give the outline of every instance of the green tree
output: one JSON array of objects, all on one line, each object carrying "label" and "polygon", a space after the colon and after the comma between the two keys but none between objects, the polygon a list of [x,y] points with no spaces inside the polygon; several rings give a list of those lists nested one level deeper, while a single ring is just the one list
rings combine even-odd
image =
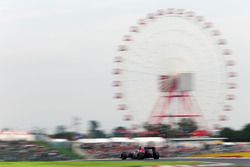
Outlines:
[{"label": "green tree", "polygon": [[9,128],[4,128],[0,131],[11,131],[13,129]]},{"label": "green tree", "polygon": [[63,132],[61,133],[57,133],[49,136],[52,138],[59,139],[76,140],[75,139],[75,137],[76,133],[74,132]]},{"label": "green tree", "polygon": [[31,131],[32,134],[46,134],[46,129],[45,128],[33,127]]},{"label": "green tree", "polygon": [[144,129],[148,131],[154,131],[158,130],[155,124],[144,123],[143,126]]},{"label": "green tree", "polygon": [[94,131],[98,129],[99,127],[99,122],[95,120],[91,120],[90,122],[89,120],[90,131]]},{"label": "green tree", "polygon": [[58,125],[56,128],[56,134],[65,133],[67,129],[64,125]]},{"label": "green tree", "polygon": [[126,137],[128,134],[128,132],[126,128],[121,126],[117,126],[119,127],[114,128],[112,132],[112,136],[115,137]]},{"label": "green tree", "polygon": [[192,135],[190,134],[198,129],[197,123],[196,125],[196,122],[191,119],[185,118],[183,118],[178,124],[178,129],[177,129],[181,136],[182,137],[187,137]]},{"label": "green tree", "polygon": [[146,131],[140,135],[142,135],[148,137],[156,137],[160,136],[160,126],[155,124],[144,123],[143,126],[143,127]]},{"label": "green tree", "polygon": [[248,125],[245,125],[241,131],[241,138],[242,136],[241,141],[247,142],[250,142],[250,124],[246,124]]},{"label": "green tree", "polygon": [[160,125],[159,130],[161,137],[168,138],[172,138],[177,137],[178,133],[176,129],[173,128],[169,125],[165,124],[161,124],[161,127]]},{"label": "green tree", "polygon": [[[222,137],[227,138],[226,142],[227,141],[234,142],[238,140],[236,136],[237,136],[237,132],[231,128],[227,127],[225,128],[223,128],[220,132],[219,136]],[[240,133],[239,131],[238,134]]]},{"label": "green tree", "polygon": [[98,129],[100,126],[99,122],[95,120],[91,120],[90,122],[89,120],[89,132],[88,136],[91,138],[102,138],[106,137],[106,135],[103,131]]},{"label": "green tree", "polygon": [[175,128],[174,130],[170,125],[166,124],[153,124],[145,123],[143,126],[143,127],[146,131],[153,132],[158,132],[154,135],[150,135],[153,136],[158,136],[166,138],[171,138],[176,137],[177,133]]}]

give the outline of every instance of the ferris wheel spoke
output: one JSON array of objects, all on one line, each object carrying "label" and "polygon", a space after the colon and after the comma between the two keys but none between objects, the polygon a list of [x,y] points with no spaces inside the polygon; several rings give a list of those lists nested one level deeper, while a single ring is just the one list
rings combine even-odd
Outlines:
[{"label": "ferris wheel spoke", "polygon": [[[143,94],[138,94],[138,92],[137,93],[138,95],[137,96],[133,96],[127,100],[126,99],[126,104],[130,104],[129,111],[127,112],[129,112],[137,116],[138,116],[138,115],[142,109],[143,107],[143,111],[146,113],[152,110],[153,108],[153,103],[152,105],[148,105],[152,102],[152,98],[148,99],[144,98],[147,97],[148,97],[152,94],[146,92]],[[137,106],[131,106],[131,104],[143,104],[145,105]]]},{"label": "ferris wheel spoke", "polygon": [[[128,87],[124,87],[123,91],[124,90],[126,93],[130,94],[128,93],[134,94],[132,93],[139,92],[141,90],[142,93],[145,94],[150,94],[150,93],[152,94],[152,92],[149,91],[153,89],[153,92],[155,92],[153,88],[155,86],[155,83],[151,82],[149,83],[150,82],[144,83],[144,87],[143,85],[142,87],[140,82],[139,86],[136,86],[136,84],[132,84],[135,86],[131,87],[132,86],[126,85],[130,87],[126,88]],[[149,88],[148,91],[145,91],[145,87],[148,88]],[[137,94],[134,96],[138,96],[141,94]]]},{"label": "ferris wheel spoke", "polygon": [[124,83],[129,82],[138,82],[142,83],[140,82],[151,81],[155,81],[155,78],[151,78],[147,79],[137,79],[127,80],[123,80],[123,82],[126,82]]},{"label": "ferris wheel spoke", "polygon": [[[142,87],[140,82],[139,84],[138,82],[138,87],[137,84],[131,84],[134,86],[132,87],[128,85],[127,86],[129,87],[125,87],[124,86],[123,91],[127,93],[126,94],[135,94],[134,97],[133,95],[133,97],[130,98],[136,97],[139,96],[142,96],[142,99],[144,99],[144,97],[151,97],[149,96],[145,96],[143,95],[149,94],[149,95],[151,94],[152,96],[152,92],[155,92],[154,85],[155,87],[155,83],[153,82],[146,82]],[[149,91],[145,91],[145,87],[150,89],[147,90]],[[140,92],[141,93],[136,93],[136,94],[134,93],[136,92]],[[159,94],[158,92],[157,94]]]},{"label": "ferris wheel spoke", "polygon": [[160,66],[154,65],[152,64],[155,64],[154,61],[150,60],[152,61],[146,60],[145,62],[145,58],[140,58],[139,60],[138,56],[135,60],[135,55],[133,58],[129,57],[126,57],[125,61],[125,65],[128,61],[129,62],[135,65],[139,65],[140,67],[144,67],[146,69],[162,70],[166,70],[165,69],[158,67]]},{"label": "ferris wheel spoke", "polygon": [[137,73],[145,75],[150,75],[159,76],[159,74],[157,73],[148,72],[142,71],[133,70],[127,69],[122,68],[121,70],[125,72],[132,73]]},{"label": "ferris wheel spoke", "polygon": [[[141,103],[139,104],[144,104],[144,103],[148,105],[149,103],[150,101],[151,103],[151,99],[145,99],[145,97],[149,97],[150,93],[144,93],[146,94],[142,94],[135,96],[132,97],[134,98],[129,99],[130,104],[133,103],[131,104]],[[146,110],[145,108],[145,112],[149,111],[148,110],[149,109]],[[143,107],[145,107],[145,105],[140,106]],[[149,110],[152,108],[150,106],[150,109]]]},{"label": "ferris wheel spoke", "polygon": [[[154,46],[155,44],[151,42],[152,40],[151,38],[144,40],[143,42],[138,44],[140,49],[136,48],[131,48],[131,53],[134,53],[128,58],[132,61],[136,61],[138,63],[142,63],[148,66],[152,67],[159,68],[159,66],[155,65],[153,60],[159,60],[163,55],[159,52],[156,46]],[[163,47],[167,46],[166,45],[166,42],[165,41]],[[152,49],[153,48],[151,47],[156,47],[155,49]],[[159,47],[159,43],[157,46]],[[149,40],[150,42],[148,42]],[[148,48],[152,48],[150,49]],[[142,47],[143,46],[145,47]]]},{"label": "ferris wheel spoke", "polygon": [[151,103],[153,104],[149,104],[153,101],[156,101],[156,99],[159,95],[155,95],[154,97],[156,98],[153,98],[148,99],[144,97],[149,97],[153,95],[148,92],[143,93],[145,94],[139,94],[136,96],[134,96],[128,100],[129,104],[143,104],[145,105],[138,106],[134,108],[132,107],[134,106],[130,106],[133,108],[130,110],[136,111],[138,115],[138,112],[139,114],[142,107],[145,113],[151,112],[152,108],[153,110],[153,105],[155,104]]},{"label": "ferris wheel spoke", "polygon": [[223,85],[227,83],[225,81],[221,81],[209,80],[204,80],[206,79],[202,80],[203,79],[197,81],[199,82],[203,82],[204,84],[208,84],[212,85],[210,84],[217,85]]},{"label": "ferris wheel spoke", "polygon": [[134,64],[135,65],[140,65],[138,66],[142,67],[146,69],[150,69],[156,71],[160,73],[161,72],[157,70],[165,70],[162,68],[157,67],[159,66],[154,66],[147,64],[146,64],[142,62],[137,61],[130,59],[126,58],[128,59],[125,59],[125,63],[126,61]]}]

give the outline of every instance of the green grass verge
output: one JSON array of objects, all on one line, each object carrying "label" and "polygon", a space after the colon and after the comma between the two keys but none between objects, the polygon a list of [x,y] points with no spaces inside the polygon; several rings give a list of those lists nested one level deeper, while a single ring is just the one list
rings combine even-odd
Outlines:
[{"label": "green grass verge", "polygon": [[194,165],[198,163],[192,162],[142,162],[130,162],[126,161],[122,162],[106,162],[102,161],[96,162],[97,161],[91,162],[93,161],[89,161],[85,162],[0,162],[0,166],[3,167],[136,167],[147,166],[166,165]]},{"label": "green grass verge", "polygon": [[85,157],[81,156],[80,156],[76,154],[71,150],[73,149],[61,148],[56,148],[57,151],[60,151],[58,152],[65,156],[71,159],[80,159]]}]

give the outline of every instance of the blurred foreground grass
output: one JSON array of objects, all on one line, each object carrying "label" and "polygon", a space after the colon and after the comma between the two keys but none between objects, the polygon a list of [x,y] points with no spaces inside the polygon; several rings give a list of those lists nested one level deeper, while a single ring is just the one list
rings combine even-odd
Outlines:
[{"label": "blurred foreground grass", "polygon": [[137,162],[127,161],[118,162],[96,161],[87,161],[85,162],[0,162],[0,167],[135,167],[148,166],[167,165],[195,165],[199,163],[193,162],[149,162],[145,162],[141,161]]}]

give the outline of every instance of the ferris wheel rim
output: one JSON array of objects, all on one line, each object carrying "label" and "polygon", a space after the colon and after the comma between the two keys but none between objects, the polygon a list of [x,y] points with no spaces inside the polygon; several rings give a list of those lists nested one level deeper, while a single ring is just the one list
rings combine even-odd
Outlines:
[{"label": "ferris wheel rim", "polygon": [[[215,45],[220,49],[221,53],[221,57],[230,56],[230,58],[225,58],[224,64],[224,68],[228,69],[230,68],[232,69],[236,64],[232,57],[232,51],[226,47],[228,43],[222,36],[220,31],[214,28],[213,24],[210,22],[206,22],[203,16],[196,16],[194,12],[190,11],[186,11],[183,9],[176,9],[171,8],[164,10],[163,9],[156,11],[158,12],[148,14],[145,19],[139,19],[137,25],[130,27],[130,34],[126,35],[122,38],[122,44],[118,46],[118,50],[120,53],[129,52],[129,43],[133,42],[139,32],[140,34],[142,29],[149,25],[153,21],[157,21],[160,17],[164,16],[173,17],[180,17],[184,19],[190,19],[200,26],[204,29],[211,33],[209,37],[215,37]],[[237,85],[232,79],[237,77],[237,73],[233,71],[228,72],[226,76],[226,82],[227,87],[226,90],[231,90],[236,89]],[[123,56],[116,56],[114,62],[119,66],[113,70],[113,75],[120,76],[126,69],[120,68],[123,63]],[[112,85],[116,88],[121,88],[125,82],[119,79],[115,79]],[[129,106],[125,103],[124,104],[120,103],[118,106],[118,110],[124,111],[129,110]],[[224,101],[232,101],[236,98],[234,94],[228,93],[226,96]],[[119,90],[120,91],[116,91],[114,98],[119,99],[123,99],[123,92]],[[232,111],[232,105],[228,105],[229,102],[223,106],[223,111]],[[125,115],[125,120],[129,122],[132,118],[132,115]],[[221,115],[219,119],[226,120],[226,115]]]}]

